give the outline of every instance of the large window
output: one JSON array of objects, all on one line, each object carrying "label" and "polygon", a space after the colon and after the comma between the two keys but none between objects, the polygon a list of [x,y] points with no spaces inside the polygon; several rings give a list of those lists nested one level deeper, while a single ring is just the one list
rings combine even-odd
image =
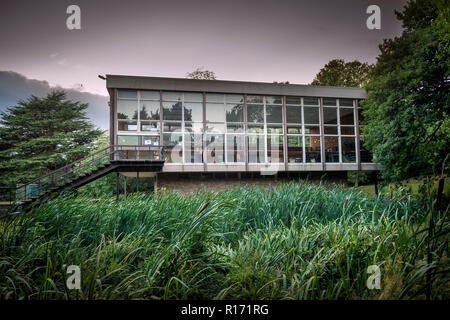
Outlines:
[{"label": "large window", "polygon": [[159,91],[148,91],[126,90],[118,90],[117,108],[118,128],[118,132],[126,132],[130,131],[141,132],[151,134],[159,134],[160,132],[159,122],[160,118],[160,95]]},{"label": "large window", "polygon": [[291,97],[287,96],[286,99],[286,112],[287,134],[287,157],[288,163],[303,163],[303,151],[302,120],[302,116],[301,97]]},{"label": "large window", "polygon": [[284,162],[283,127],[283,98],[279,96],[267,96],[247,95],[247,118],[248,124],[247,128],[248,136],[248,149],[249,163],[253,163]]},{"label": "large window", "polygon": [[[184,92],[148,90],[118,90],[117,97],[118,143],[122,145],[158,145],[162,141],[164,148],[166,164],[221,164],[266,163],[282,163],[286,160],[289,164],[316,163],[326,162],[333,163],[355,163],[360,156],[362,162],[371,162],[371,154],[361,145],[359,155],[356,148],[357,140],[355,123],[357,118],[355,100],[343,98],[328,98],[285,96],[273,96],[214,93]],[[358,109],[360,127],[364,126],[362,116]],[[324,151],[325,158],[320,157]]]}]

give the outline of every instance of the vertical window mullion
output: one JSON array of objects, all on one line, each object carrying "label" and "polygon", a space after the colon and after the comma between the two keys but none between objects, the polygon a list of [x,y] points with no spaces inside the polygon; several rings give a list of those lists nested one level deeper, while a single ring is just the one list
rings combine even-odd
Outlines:
[{"label": "vertical window mullion", "polygon": [[337,129],[338,137],[338,145],[339,159],[339,163],[342,164],[342,151],[341,142],[342,144],[341,136],[340,117],[340,99],[336,99],[337,101],[337,121],[338,131]]},{"label": "vertical window mullion", "polygon": [[268,163],[268,159],[267,154],[268,154],[267,145],[267,121],[266,116],[267,118],[266,107],[266,96],[264,96],[263,105],[263,119],[264,123],[263,132],[264,145],[265,151],[264,163]]},{"label": "vertical window mullion", "polygon": [[182,117],[181,126],[182,144],[182,163],[185,164],[185,132],[184,113],[184,92],[182,92],[181,95],[181,99]]},{"label": "vertical window mullion", "polygon": [[138,134],[141,133],[140,116],[140,104],[141,98],[140,100],[141,90],[137,90],[137,132]]}]

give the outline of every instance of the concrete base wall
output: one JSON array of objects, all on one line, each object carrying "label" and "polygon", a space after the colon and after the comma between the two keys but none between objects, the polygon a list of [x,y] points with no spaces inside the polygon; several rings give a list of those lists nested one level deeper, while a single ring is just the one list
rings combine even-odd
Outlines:
[{"label": "concrete base wall", "polygon": [[319,184],[322,178],[323,183],[328,184],[336,183],[341,184],[347,184],[347,172],[327,172],[325,176],[323,172],[298,173],[300,172],[290,173],[283,172],[276,175],[268,175],[264,176],[257,173],[158,173],[158,191],[163,188],[185,194],[196,192],[200,190],[211,191],[217,191],[226,189],[237,186],[242,186],[246,185],[262,187],[267,187],[290,182],[296,182],[300,180],[307,180],[312,183]]}]

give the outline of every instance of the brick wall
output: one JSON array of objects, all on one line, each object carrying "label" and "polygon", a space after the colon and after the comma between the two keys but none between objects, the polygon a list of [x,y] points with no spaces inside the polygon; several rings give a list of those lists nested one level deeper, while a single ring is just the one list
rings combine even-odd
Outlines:
[{"label": "brick wall", "polygon": [[[262,187],[267,187],[290,182],[295,182],[301,180],[307,180],[311,183],[315,184],[319,184],[323,175],[323,172],[307,173],[283,173],[273,176],[263,176],[258,173],[241,173],[240,175],[236,173],[158,173],[158,189],[164,188],[181,193],[189,193],[196,192],[200,190],[215,191],[223,190],[231,187],[247,185]],[[323,179],[323,183],[328,184],[335,183],[346,184],[346,172],[328,172]]]}]

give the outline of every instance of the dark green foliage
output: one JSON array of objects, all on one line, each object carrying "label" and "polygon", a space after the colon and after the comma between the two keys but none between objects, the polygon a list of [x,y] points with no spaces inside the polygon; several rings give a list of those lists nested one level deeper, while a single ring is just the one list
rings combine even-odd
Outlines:
[{"label": "dark green foliage", "polygon": [[[301,183],[285,185],[267,190],[247,187],[236,188],[216,193],[201,193],[188,197],[171,193],[155,196],[131,196],[126,202],[83,198],[62,197],[43,203],[31,212],[16,219],[0,219],[0,299],[228,299],[388,299],[425,297],[426,271],[430,269],[431,299],[448,299],[448,264],[447,260],[449,231],[448,216],[434,212],[434,230],[432,239],[427,238],[430,204],[401,191],[374,198],[339,187],[329,190],[322,186],[310,186]],[[65,266],[73,264],[81,267],[81,291],[67,290],[65,286]],[[367,266],[378,264],[382,272],[381,290],[367,290]]]},{"label": "dark green foliage", "polygon": [[26,101],[19,101],[17,106],[11,107],[5,112],[1,114],[0,127],[0,186],[14,186],[19,183],[24,183],[82,157],[91,152],[95,146],[92,141],[101,134],[100,130],[94,128],[87,120],[85,112],[87,105],[67,100],[64,91],[54,91],[44,98],[32,96]]},{"label": "dark green foliage", "polygon": [[351,62],[346,62],[341,59],[333,59],[326,64],[319,72],[314,79],[311,85],[332,86],[355,87],[364,87],[368,80],[368,75],[373,66],[366,63],[362,63],[356,60]]},{"label": "dark green foliage", "polygon": [[363,135],[367,147],[373,152],[376,162],[381,163],[383,167],[382,176],[386,181],[397,181],[411,177],[441,174],[443,168],[448,173],[448,162],[444,163],[450,149],[450,124],[449,119],[450,93],[450,7],[441,6],[438,2],[417,0],[408,4],[398,16],[403,22],[406,28],[401,37],[387,40],[379,47],[381,51],[376,65],[370,76],[370,81],[367,87],[368,99],[362,103],[363,112],[368,125],[364,128]]}]

